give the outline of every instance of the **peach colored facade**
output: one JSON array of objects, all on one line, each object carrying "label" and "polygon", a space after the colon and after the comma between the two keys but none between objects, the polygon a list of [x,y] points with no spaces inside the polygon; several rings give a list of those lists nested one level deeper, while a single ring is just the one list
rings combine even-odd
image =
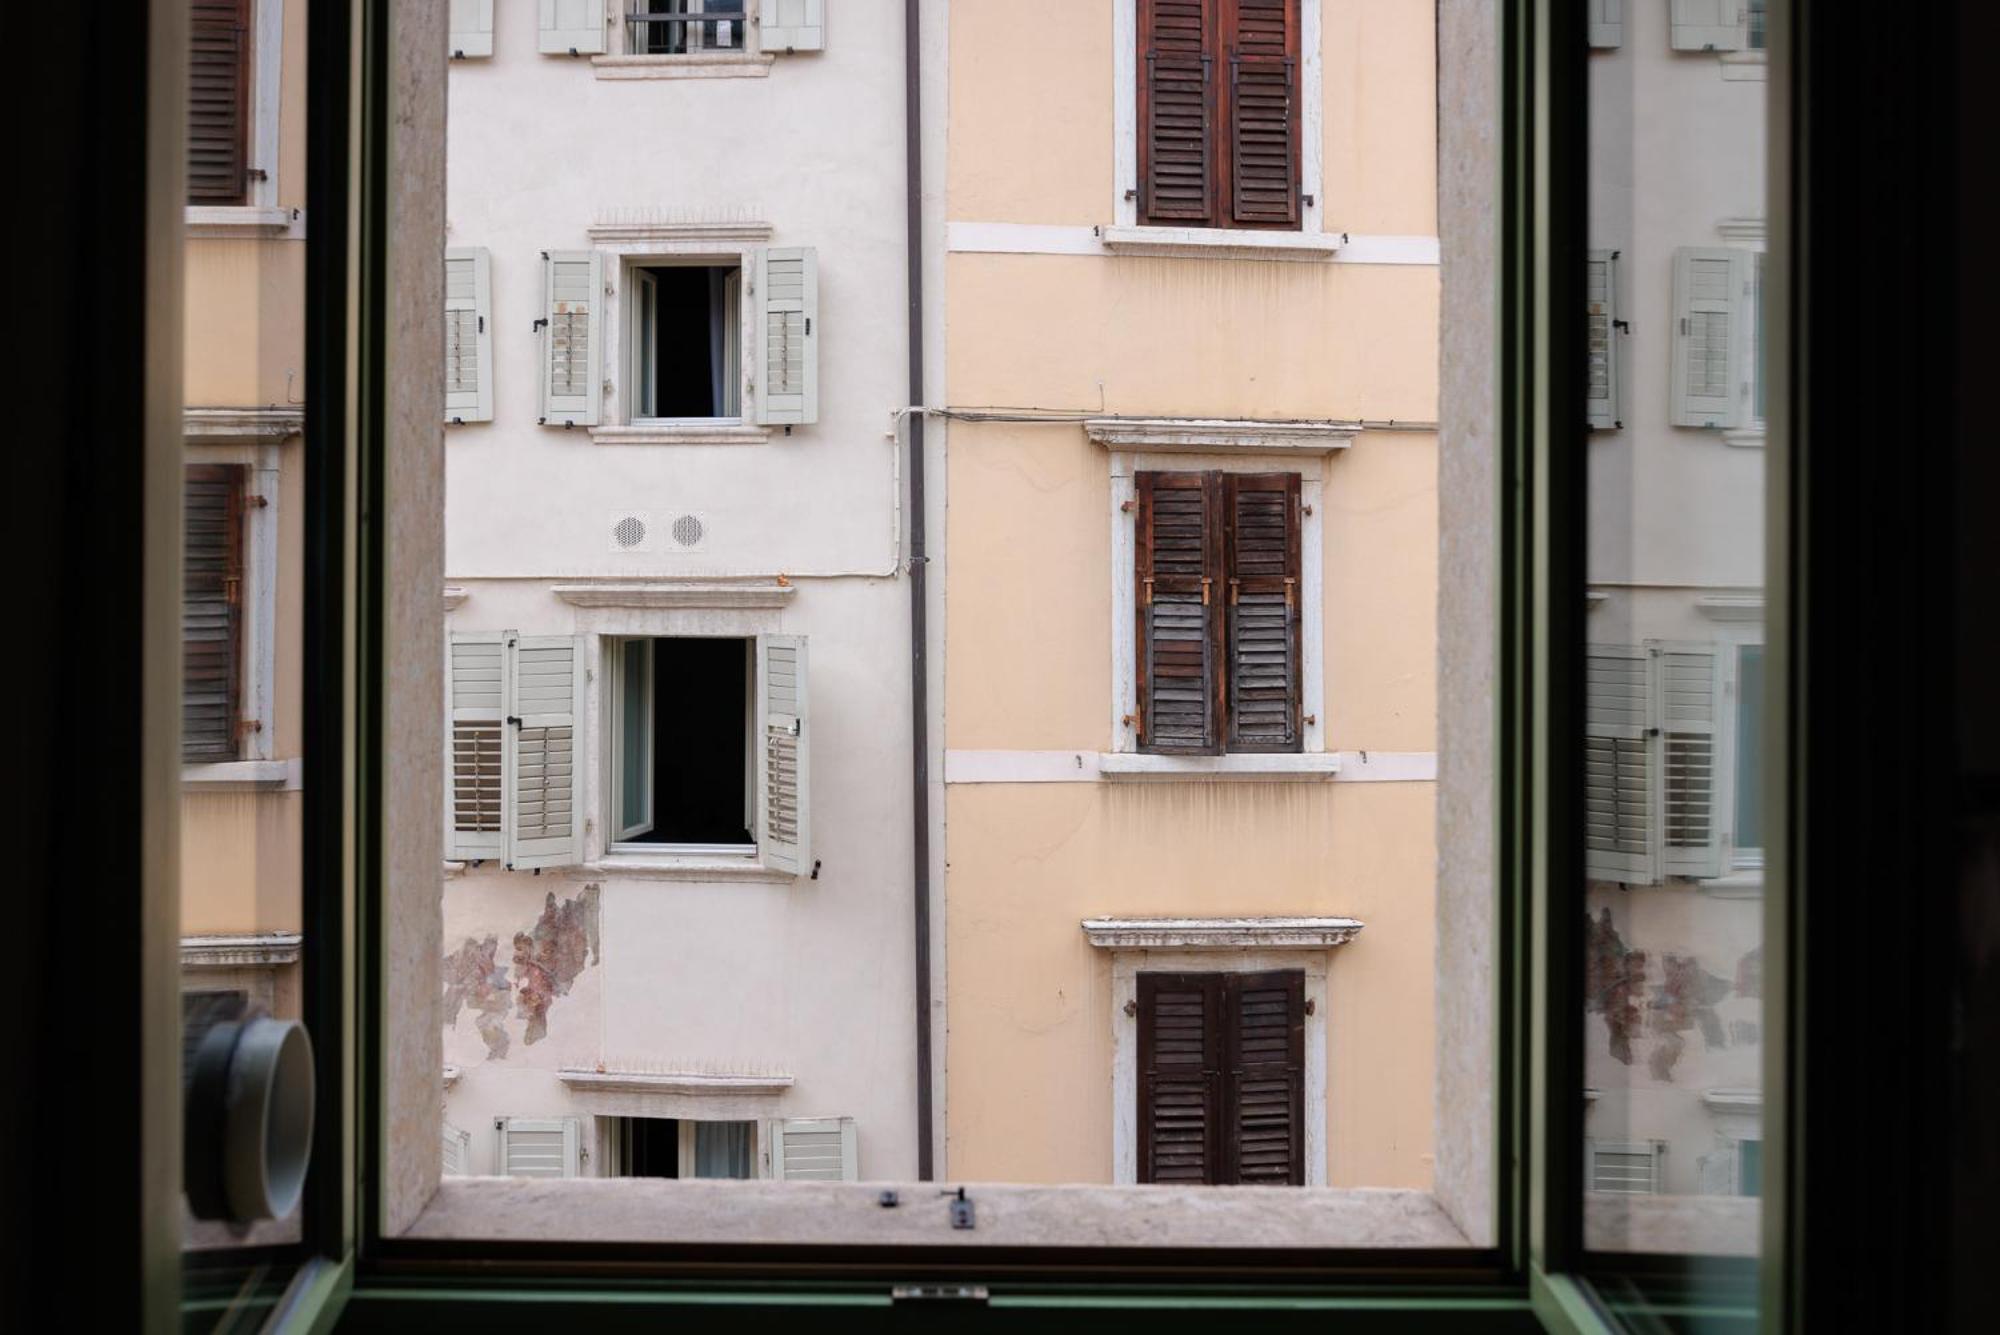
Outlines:
[{"label": "peach colored facade", "polygon": [[[1430,1188],[1432,1177],[1438,302],[1433,6],[1427,4],[1302,0],[1305,188],[1317,188],[1298,252],[1277,251],[1265,232],[1222,254],[1152,241],[1117,212],[1130,173],[1132,0],[962,0],[950,9],[943,340],[947,405],[1051,410],[1046,421],[949,420],[945,556],[946,1177],[1035,1183],[1131,1181],[1130,1118],[1114,1071],[1131,1039],[1116,978],[1152,967],[1230,970],[1241,949],[1167,957],[1091,944],[1081,922],[1099,918],[1347,918],[1365,925],[1344,944],[1282,953],[1280,966],[1324,972],[1324,998],[1306,1041],[1323,1043],[1323,1087],[1307,1090],[1309,1184]],[[1145,780],[1110,776],[1137,767],[1121,716],[1120,625],[1130,617],[1130,516],[1118,508],[1135,469],[1298,471],[1305,477],[1305,588],[1319,592],[1304,650],[1307,704],[1319,703],[1291,772],[1246,756],[1225,776],[1171,761]],[[1217,446],[1191,424],[1231,418],[1234,439]]]}]

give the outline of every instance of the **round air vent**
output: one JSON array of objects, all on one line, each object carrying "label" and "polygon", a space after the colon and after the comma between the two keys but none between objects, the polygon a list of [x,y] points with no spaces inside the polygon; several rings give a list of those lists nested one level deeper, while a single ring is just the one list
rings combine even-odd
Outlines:
[{"label": "round air vent", "polygon": [[694,547],[700,543],[704,535],[704,527],[700,518],[692,514],[683,514],[674,520],[671,530],[672,536],[676,543],[683,547]]},{"label": "round air vent", "polygon": [[[646,543],[647,527],[645,521],[638,516],[628,515],[617,520],[613,526],[612,535],[614,543],[621,549],[632,550],[641,548]],[[678,536],[678,524],[675,535]]]}]

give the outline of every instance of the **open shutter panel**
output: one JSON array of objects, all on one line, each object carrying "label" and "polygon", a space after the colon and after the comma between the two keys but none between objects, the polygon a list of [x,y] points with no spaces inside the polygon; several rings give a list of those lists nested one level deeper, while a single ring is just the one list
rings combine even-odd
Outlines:
[{"label": "open shutter panel", "polygon": [[1739,426],[1740,398],[1738,383],[1743,363],[1739,341],[1744,288],[1748,280],[1747,252],[1723,248],[1683,248],[1676,251],[1674,273],[1675,324],[1673,345],[1671,411],[1674,425],[1725,428]]},{"label": "open shutter panel", "polygon": [[1671,46],[1677,50],[1733,51],[1741,48],[1744,40],[1744,0],[1669,0]]},{"label": "open shutter panel", "polygon": [[528,1118],[496,1118],[499,1137],[498,1171],[507,1176],[553,1178],[578,1177],[580,1164],[580,1126],[577,1118],[532,1119]]},{"label": "open shutter panel", "polygon": [[540,0],[539,52],[546,54],[578,55],[600,53],[606,50],[607,13],[603,0]]},{"label": "open shutter panel", "polygon": [[601,370],[603,284],[601,255],[593,251],[559,251],[546,254],[543,338],[542,423],[563,426],[594,425],[598,422]]},{"label": "open shutter panel", "polygon": [[237,760],[242,681],[242,596],[245,469],[237,465],[198,465],[187,467],[184,480],[184,539],[182,757],[193,764]]},{"label": "open shutter panel", "polygon": [[1303,971],[1287,970],[1222,976],[1228,1042],[1225,1150],[1231,1168],[1224,1181],[1246,1184],[1305,1185],[1304,1144],[1304,1022]]},{"label": "open shutter panel", "polygon": [[1297,0],[1220,0],[1227,19],[1221,34],[1228,74],[1222,114],[1230,156],[1229,207],[1233,224],[1240,226],[1297,224],[1300,204],[1299,159],[1300,115],[1298,92],[1299,41]]},{"label": "open shutter panel", "polygon": [[462,1176],[470,1173],[470,1162],[469,1133],[446,1122],[441,1127],[442,1175],[447,1176]]},{"label": "open shutter panel", "polygon": [[760,252],[758,283],[762,384],[758,386],[756,419],[759,423],[783,425],[812,423],[818,420],[817,330],[818,324],[816,251],[809,247],[770,247]]},{"label": "open shutter panel", "polygon": [[490,254],[484,247],[447,249],[445,264],[445,420],[452,422],[489,421],[492,417],[492,385],[490,273]]},{"label": "open shutter panel", "polygon": [[825,42],[824,0],[763,0],[761,27],[761,48],[766,52],[794,52],[823,50]]},{"label": "open shutter panel", "polygon": [[1656,698],[1663,753],[1663,814],[1664,872],[1674,876],[1711,877],[1720,874],[1720,840],[1715,808],[1717,784],[1719,699],[1718,656],[1711,648],[1662,648],[1655,657]]},{"label": "open shutter panel", "polygon": [[1214,220],[1212,191],[1216,10],[1219,0],[1139,0],[1138,179],[1140,221],[1207,225]]},{"label": "open shutter panel", "polygon": [[446,762],[446,857],[454,861],[476,861],[500,858],[504,851],[504,827],[506,752],[505,724],[507,636],[500,632],[452,633],[448,642],[449,727]]},{"label": "open shutter panel", "polygon": [[507,865],[515,870],[572,865],[580,861],[582,818],[577,786],[581,768],[578,731],[582,694],[582,654],[577,640],[568,636],[519,636],[513,638],[509,722],[512,731],[510,808],[507,823]]},{"label": "open shutter panel", "polygon": [[1300,477],[1296,473],[1224,476],[1227,645],[1228,749],[1233,752],[1293,752],[1302,747],[1301,707],[1302,690],[1299,601],[1301,588]]},{"label": "open shutter panel", "polygon": [[448,52],[452,58],[490,57],[493,53],[494,0],[450,0]]},{"label": "open shutter panel", "polygon": [[1587,425],[1594,430],[1607,430],[1621,426],[1617,336],[1617,252],[1589,251],[1586,274],[1588,359],[1587,382]]},{"label": "open shutter panel", "polygon": [[190,37],[189,101],[187,127],[188,202],[197,205],[237,206],[245,203],[248,179],[247,134],[250,69],[249,0],[193,0],[189,7]]},{"label": "open shutter panel", "polygon": [[1218,600],[1223,559],[1221,478],[1217,473],[1141,473],[1135,479],[1139,508],[1135,547],[1139,736],[1143,750],[1179,754],[1219,754],[1222,742],[1223,650]]},{"label": "open shutter panel", "polygon": [[1657,827],[1654,814],[1657,779],[1656,747],[1653,733],[1650,652],[1639,646],[1590,645],[1586,657],[1585,799],[1586,811],[1586,875],[1594,879],[1648,884],[1657,879]]},{"label": "open shutter panel", "polygon": [[1622,33],[1624,14],[1624,0],[1586,0],[1589,47],[1600,49],[1616,48],[1622,45]]},{"label": "open shutter panel", "polygon": [[809,784],[809,685],[807,643],[804,636],[767,635],[757,638],[758,745],[757,833],[761,859],[766,867],[798,875],[811,867]]},{"label": "open shutter panel", "polygon": [[783,1181],[854,1181],[859,1179],[856,1125],[852,1117],[779,1119],[768,1124],[771,1146],[772,1176]]},{"label": "open shutter panel", "polygon": [[1140,1183],[1216,1184],[1226,1181],[1222,1132],[1223,1001],[1222,974],[1141,973],[1137,976],[1139,1089],[1139,1150],[1137,1174]]}]

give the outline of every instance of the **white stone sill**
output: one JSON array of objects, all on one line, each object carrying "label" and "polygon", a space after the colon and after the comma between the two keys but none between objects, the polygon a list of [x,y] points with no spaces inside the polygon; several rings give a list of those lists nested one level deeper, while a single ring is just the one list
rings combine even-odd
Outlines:
[{"label": "white stone sill", "polygon": [[1346,239],[1345,234],[1248,229],[1106,225],[1098,230],[1104,249],[1114,254],[1308,261],[1332,261]]},{"label": "white stone sill", "polygon": [[640,423],[592,427],[588,429],[594,444],[602,445],[734,445],[763,443],[770,438],[770,429],[761,425],[733,423],[704,424],[682,423]]},{"label": "white stone sill", "polygon": [[[1428,1192],[1405,1189],[1228,1187],[964,1185],[976,1213],[974,1230],[952,1229],[943,1182],[733,1182],[651,1179],[548,1179],[446,1177],[404,1236],[409,1238],[600,1243],[925,1246],[968,1249],[1037,1246],[1067,1247],[1456,1249],[1472,1245]],[[892,1210],[878,1204],[883,1190],[896,1190],[901,1204]]]},{"label": "white stone sill", "polygon": [[[281,207],[188,205],[184,217],[186,236],[196,239],[241,238],[245,239],[293,237],[296,224],[302,223],[299,210]],[[297,227],[296,236],[303,238],[303,225]]]},{"label": "white stone sill", "polygon": [[1735,870],[1721,877],[1700,880],[1696,883],[1703,892],[1715,898],[1730,899],[1748,899],[1761,898],[1763,891],[1763,872],[1761,868],[1746,868]]},{"label": "white stone sill", "polygon": [[182,784],[184,789],[200,791],[298,791],[301,787],[301,765],[298,758],[272,760],[256,760],[183,765]]},{"label": "white stone sill", "polygon": [[1339,753],[1236,754],[1216,756],[1184,756],[1141,753],[1109,752],[1098,756],[1098,773],[1104,780],[1125,782],[1256,781],[1324,781],[1334,778],[1340,769]]},{"label": "white stone sill", "polygon": [[775,57],[762,53],[734,52],[700,52],[681,55],[651,55],[605,54],[591,57],[594,74],[599,80],[635,80],[767,77]]},{"label": "white stone sill", "polygon": [[667,857],[612,853],[572,870],[589,878],[717,883],[789,883],[799,878],[795,874],[767,867],[753,858]]}]

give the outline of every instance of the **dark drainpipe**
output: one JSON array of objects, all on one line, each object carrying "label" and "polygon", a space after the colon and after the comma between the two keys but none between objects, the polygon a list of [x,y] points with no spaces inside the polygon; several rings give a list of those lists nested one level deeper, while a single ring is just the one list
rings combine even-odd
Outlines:
[{"label": "dark drainpipe", "polygon": [[925,414],[922,193],[921,34],[919,0],[905,0],[907,337],[908,347],[909,537],[910,545],[912,782],[917,1131],[918,1178],[934,1179],[932,1042],[930,829],[928,751],[927,569],[925,511]]}]

